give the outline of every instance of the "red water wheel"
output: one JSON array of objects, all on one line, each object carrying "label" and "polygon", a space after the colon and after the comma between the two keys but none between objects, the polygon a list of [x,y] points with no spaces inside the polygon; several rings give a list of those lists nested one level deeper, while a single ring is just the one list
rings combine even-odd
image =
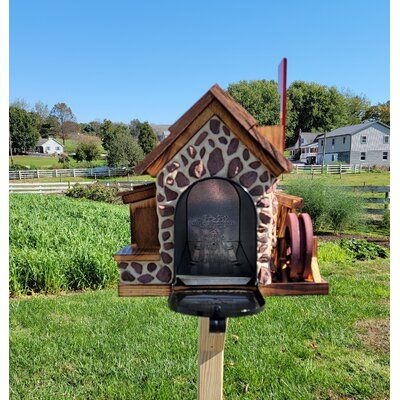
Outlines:
[{"label": "red water wheel", "polygon": [[303,279],[308,280],[312,279],[312,271],[311,267],[313,251],[313,236],[314,238],[312,222],[310,215],[306,213],[303,213],[299,215],[300,236],[301,248],[301,257],[303,265]]},{"label": "red water wheel", "polygon": [[300,225],[298,217],[295,213],[288,213],[286,218],[285,225],[285,232],[286,264],[289,269],[290,275],[289,273],[290,280],[294,280],[296,281],[302,279],[303,269],[302,261],[301,256],[301,244]]},{"label": "red water wheel", "polygon": [[308,280],[312,276],[311,269],[313,246],[313,231],[311,218],[308,214],[304,213],[298,216],[294,213],[288,213],[285,222],[285,250],[286,264],[289,269],[289,278],[293,281],[299,281]]}]

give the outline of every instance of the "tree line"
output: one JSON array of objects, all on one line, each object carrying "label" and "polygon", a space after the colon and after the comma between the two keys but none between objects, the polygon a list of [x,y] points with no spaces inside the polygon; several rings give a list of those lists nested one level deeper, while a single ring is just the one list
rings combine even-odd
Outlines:
[{"label": "tree line", "polygon": [[[11,103],[9,109],[10,135],[10,155],[17,154],[22,154],[35,149],[37,142],[40,137],[44,138],[53,137],[62,139],[64,145],[66,140],[70,135],[79,133],[88,137],[95,136],[100,138],[104,149],[107,151],[107,160],[109,166],[134,166],[156,146],[158,138],[148,121],[142,122],[137,119],[132,120],[129,124],[113,122],[107,119],[101,121],[92,121],[88,123],[78,123],[72,109],[65,103],[57,103],[51,108],[39,101],[32,108],[23,100],[18,99]],[[79,161],[93,161],[101,155],[97,142],[90,140],[81,140],[76,149],[74,157]],[[68,159],[68,155],[61,155],[59,161],[64,163]]]},{"label": "tree line", "polygon": [[[289,146],[296,142],[300,129],[304,132],[328,132],[342,126],[357,124],[367,120],[378,120],[390,126],[390,101],[373,105],[366,96],[338,90],[335,86],[327,86],[312,82],[294,81],[289,87],[287,93],[287,142]],[[279,124],[280,99],[277,88],[277,82],[273,80],[258,80],[244,81],[229,84],[228,89],[229,94],[245,108],[258,121],[259,125],[274,125]]]},{"label": "tree line", "polygon": [[[10,104],[10,154],[23,153],[34,149],[39,138],[52,136],[61,138],[64,144],[69,135],[76,133],[98,136],[107,152],[108,165],[113,166],[134,166],[157,145],[157,137],[150,124],[134,119],[129,124],[114,122],[107,119],[85,123],[78,123],[71,107],[62,102],[56,104],[50,109],[47,105],[39,101],[32,108],[23,100],[16,100]],[[327,132],[342,126],[356,124],[366,120],[378,120],[390,126],[390,101],[373,105],[366,96],[340,90],[333,86],[322,85],[314,82],[294,81],[288,88],[287,111],[287,145],[296,143],[299,131],[318,132]],[[258,80],[244,81],[229,84],[227,89],[230,95],[241,104],[253,115],[260,125],[279,125],[279,109],[280,100],[277,88],[277,82],[273,80]],[[91,141],[78,144],[75,156],[79,160],[90,161],[99,156],[99,149],[94,148],[98,145]]]}]

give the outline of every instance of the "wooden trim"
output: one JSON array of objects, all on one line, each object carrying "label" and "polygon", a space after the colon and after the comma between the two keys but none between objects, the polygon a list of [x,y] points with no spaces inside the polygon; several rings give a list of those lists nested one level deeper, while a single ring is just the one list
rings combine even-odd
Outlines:
[{"label": "wooden trim", "polygon": [[[290,296],[313,295],[327,295],[329,292],[329,286],[328,282],[321,278],[321,283],[311,282],[299,282],[277,283],[273,283],[269,285],[260,285],[259,287],[260,291],[264,297],[277,296]],[[150,284],[144,285],[118,283],[118,296],[125,297],[169,296],[172,286],[168,284],[164,285],[154,285]]]},{"label": "wooden trim", "polygon": [[118,193],[118,195],[122,197],[122,200],[124,204],[129,204],[148,199],[156,196],[156,187],[155,182],[153,182],[147,185],[142,185],[131,190]]},{"label": "wooden trim", "polygon": [[126,246],[120,250],[113,256],[116,261],[159,261],[160,259],[159,248],[139,248],[136,244],[132,244]]},{"label": "wooden trim", "polygon": [[137,297],[160,296],[168,296],[171,292],[171,285],[167,285],[163,284],[159,285],[154,284],[140,285],[135,285],[118,283],[118,295],[121,297]]},{"label": "wooden trim", "polygon": [[[242,129],[241,140],[245,143],[251,143],[249,150],[256,154],[261,161],[277,176],[284,172],[290,172],[293,166],[291,162],[284,157],[282,153],[273,146],[264,135],[257,130],[257,122],[244,108],[237,103],[224,91],[218,85],[214,85],[208,92],[177,121],[170,128],[170,135],[165,139],[135,167],[136,174],[142,174],[147,171],[154,178],[167,162],[173,158],[180,148],[182,148],[200,127],[204,125],[207,121],[198,122],[199,117],[205,113],[212,105],[218,103],[225,115],[229,115],[230,119],[235,121]],[[191,134],[186,134],[189,129]]]},{"label": "wooden trim", "polygon": [[279,205],[289,208],[292,211],[303,207],[304,203],[303,199],[297,196],[287,194],[281,191],[276,191],[276,196],[278,200]]},{"label": "wooden trim", "polygon": [[187,128],[169,147],[165,149],[163,153],[147,168],[147,172],[152,176],[155,177],[161,169],[165,166],[167,162],[171,160],[187,143],[213,115],[211,109],[207,107]]},{"label": "wooden trim", "polygon": [[130,205],[133,209],[140,208],[156,207],[156,198],[154,197],[152,198],[150,198],[135,202],[136,203],[130,203]]},{"label": "wooden trim", "polygon": [[283,146],[284,140],[284,126],[282,125],[270,125],[268,126],[258,126],[257,128],[260,133],[278,150],[283,154],[284,150]]}]

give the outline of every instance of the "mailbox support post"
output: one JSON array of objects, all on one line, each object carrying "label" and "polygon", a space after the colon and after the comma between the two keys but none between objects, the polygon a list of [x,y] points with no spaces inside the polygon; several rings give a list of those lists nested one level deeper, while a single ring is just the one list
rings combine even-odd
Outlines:
[{"label": "mailbox support post", "polygon": [[199,343],[198,366],[198,400],[222,400],[223,396],[223,376],[224,354],[225,332],[219,333],[210,333],[210,318],[199,317]]}]

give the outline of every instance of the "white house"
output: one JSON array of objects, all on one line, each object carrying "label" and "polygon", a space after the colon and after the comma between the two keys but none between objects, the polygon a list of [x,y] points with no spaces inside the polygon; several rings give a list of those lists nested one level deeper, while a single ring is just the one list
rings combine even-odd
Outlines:
[{"label": "white house", "polygon": [[298,160],[301,162],[308,164],[315,164],[317,156],[318,150],[318,142],[317,138],[323,134],[316,132],[304,132],[300,131],[298,139],[294,146],[285,149],[290,152],[290,158],[293,160]]},{"label": "white house", "polygon": [[54,139],[49,137],[50,138],[40,138],[37,143],[36,146],[36,151],[40,153],[49,154],[62,154],[64,151],[63,145]]}]

